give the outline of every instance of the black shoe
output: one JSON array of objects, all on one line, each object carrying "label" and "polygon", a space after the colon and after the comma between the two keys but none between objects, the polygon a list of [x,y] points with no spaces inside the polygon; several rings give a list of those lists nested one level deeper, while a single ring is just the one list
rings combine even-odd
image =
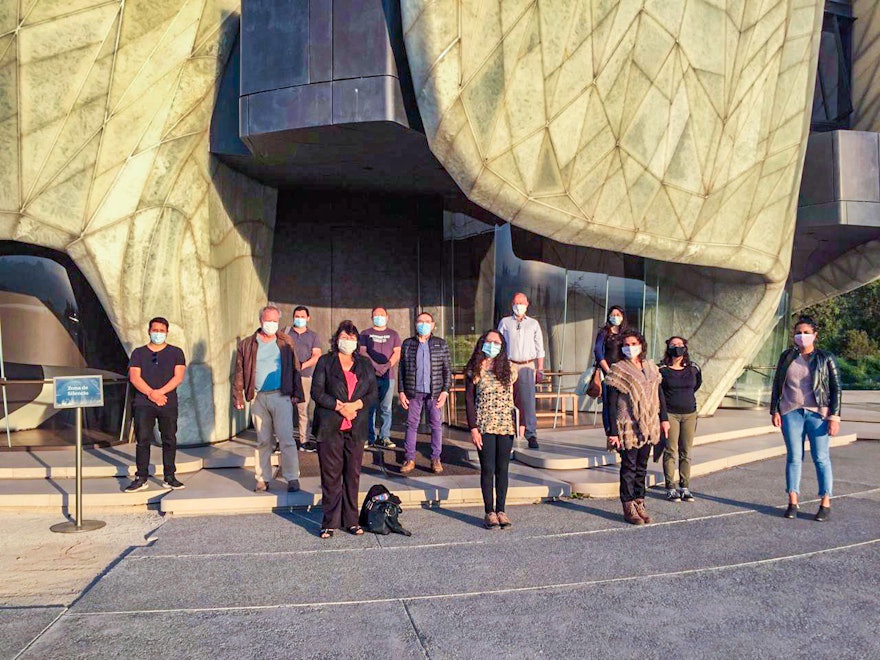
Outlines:
[{"label": "black shoe", "polygon": [[381,438],[374,443],[374,447],[382,449],[394,449],[398,446],[394,442],[389,439],[391,438]]},{"label": "black shoe", "polygon": [[175,476],[171,475],[163,480],[163,487],[173,489],[175,490],[180,489],[184,489],[185,485],[174,477]]},{"label": "black shoe", "polygon": [[790,503],[787,508],[783,516],[788,519],[793,519],[797,518],[799,508],[798,505]]},{"label": "black shoe", "polygon": [[124,492],[132,493],[147,489],[149,487],[147,478],[139,477],[133,480],[129,486],[125,488]]},{"label": "black shoe", "polygon": [[680,502],[682,498],[677,489],[673,488],[668,490],[667,488],[666,501],[671,502]]},{"label": "black shoe", "polygon": [[298,479],[294,479],[289,481],[288,480],[287,492],[298,492],[300,489],[300,483]]},{"label": "black shoe", "polygon": [[680,491],[681,500],[685,502],[694,502],[695,498],[688,488],[682,488]]},{"label": "black shoe", "polygon": [[317,445],[315,441],[310,440],[301,447],[301,451],[311,453],[315,453],[317,450]]},{"label": "black shoe", "polygon": [[539,445],[537,440],[536,437],[529,437],[528,439],[527,437],[528,444],[528,448],[531,449],[537,450],[539,449]]},{"label": "black shoe", "polygon": [[819,509],[815,516],[815,520],[820,522],[824,522],[829,520],[830,514],[830,507],[822,506],[820,505]]}]

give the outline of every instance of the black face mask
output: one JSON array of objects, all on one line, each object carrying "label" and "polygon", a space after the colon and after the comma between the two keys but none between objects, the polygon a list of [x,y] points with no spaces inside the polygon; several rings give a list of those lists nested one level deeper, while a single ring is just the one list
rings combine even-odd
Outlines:
[{"label": "black face mask", "polygon": [[686,349],[682,346],[673,346],[668,348],[668,354],[672,357],[680,357],[684,356]]}]

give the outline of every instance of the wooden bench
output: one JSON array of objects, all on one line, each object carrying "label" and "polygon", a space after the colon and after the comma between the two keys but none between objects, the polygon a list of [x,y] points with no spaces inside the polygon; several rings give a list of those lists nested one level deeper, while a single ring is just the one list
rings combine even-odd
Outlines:
[{"label": "wooden bench", "polygon": [[578,396],[573,392],[536,392],[535,396],[536,400],[553,400],[554,402],[558,399],[560,404],[560,408],[558,412],[556,410],[550,411],[536,411],[536,417],[553,417],[559,414],[565,421],[569,406],[570,406],[573,417],[573,424],[578,425]]}]

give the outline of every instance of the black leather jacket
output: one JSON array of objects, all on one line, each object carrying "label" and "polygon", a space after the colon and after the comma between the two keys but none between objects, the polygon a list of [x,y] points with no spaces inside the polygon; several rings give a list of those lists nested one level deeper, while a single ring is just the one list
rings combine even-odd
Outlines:
[{"label": "black leather jacket", "polygon": [[[839,416],[841,408],[841,391],[839,370],[833,355],[816,348],[809,356],[809,366],[813,381],[813,391],[818,407],[828,407],[829,416]],[[790,348],[783,352],[777,365],[773,383],[770,410],[771,415],[778,413],[786,373],[790,365],[799,355],[798,349]]]}]

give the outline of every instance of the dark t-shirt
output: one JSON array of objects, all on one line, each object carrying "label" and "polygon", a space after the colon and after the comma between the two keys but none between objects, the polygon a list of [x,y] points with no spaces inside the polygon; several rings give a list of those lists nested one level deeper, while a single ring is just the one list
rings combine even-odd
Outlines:
[{"label": "dark t-shirt", "polygon": [[[309,329],[302,333],[297,333],[292,327],[288,327],[285,331],[292,339],[294,343],[296,357],[300,364],[312,358],[312,348],[321,348],[321,343],[317,333]],[[314,372],[314,365],[301,371],[301,377],[311,377]]]},{"label": "dark t-shirt", "polygon": [[668,366],[661,367],[660,371],[663,379],[661,385],[666,401],[668,412],[678,414],[687,414],[695,412],[697,408],[695,393],[700,387],[702,383],[701,370],[692,363],[680,370],[673,369]]},{"label": "dark t-shirt", "polygon": [[[141,368],[141,375],[145,382],[153,389],[160,389],[173,378],[175,367],[179,365],[186,366],[183,350],[173,345],[168,345],[159,352],[153,352],[146,346],[136,348],[132,353],[129,368],[136,367]],[[135,390],[133,406],[150,406],[158,409],[159,407],[139,391]],[[163,409],[176,409],[178,405],[178,396],[176,390],[167,393],[167,402]]]},{"label": "dark t-shirt", "polygon": [[387,328],[381,331],[370,328],[361,333],[359,343],[366,348],[367,355],[373,363],[377,378],[386,376],[392,379],[396,379],[396,367],[389,369],[387,364],[392,356],[393,349],[401,347],[401,340],[399,334],[395,331]]}]

